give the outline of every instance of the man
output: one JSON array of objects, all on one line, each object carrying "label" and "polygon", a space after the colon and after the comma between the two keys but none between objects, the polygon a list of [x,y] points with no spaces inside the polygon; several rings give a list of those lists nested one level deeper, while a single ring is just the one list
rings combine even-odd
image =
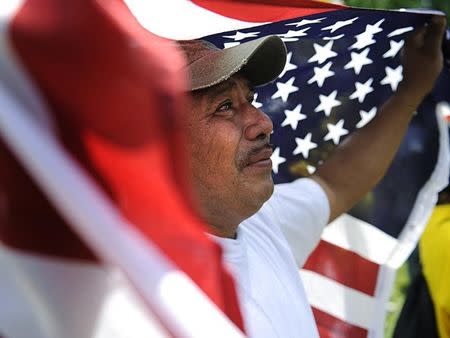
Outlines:
[{"label": "man", "polygon": [[288,185],[279,185],[274,189],[271,173],[271,154],[270,135],[273,125],[267,115],[252,106],[254,87],[274,80],[283,69],[286,50],[278,37],[266,37],[222,51],[202,41],[180,41],[188,61],[187,69],[191,76],[192,99],[187,124],[189,139],[187,149],[191,162],[192,183],[201,214],[209,226],[209,230],[224,249],[224,259],[235,276],[248,334],[252,337],[318,337],[317,329],[297,271],[318,242],[324,226],[349,209],[383,177],[399,145],[414,111],[427,93],[431,90],[442,67],[440,45],[446,21],[441,17],[434,17],[429,25],[418,30],[407,42],[404,52],[404,79],[397,91],[379,110],[378,116],[367,126],[353,133],[317,171],[311,178],[298,180]]}]

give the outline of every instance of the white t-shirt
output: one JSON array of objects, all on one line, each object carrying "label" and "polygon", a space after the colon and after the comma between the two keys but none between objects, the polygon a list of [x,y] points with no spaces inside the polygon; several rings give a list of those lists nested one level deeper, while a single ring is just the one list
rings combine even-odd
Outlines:
[{"label": "white t-shirt", "polygon": [[293,337],[318,337],[317,328],[299,274],[299,269],[319,242],[321,233],[329,218],[329,203],[325,193],[317,183],[310,179],[300,179],[292,183],[277,185],[273,195],[263,206],[259,212],[239,225],[236,239],[214,237],[224,250],[224,259],[235,278],[247,333],[251,337],[257,338],[270,337],[288,338]]}]

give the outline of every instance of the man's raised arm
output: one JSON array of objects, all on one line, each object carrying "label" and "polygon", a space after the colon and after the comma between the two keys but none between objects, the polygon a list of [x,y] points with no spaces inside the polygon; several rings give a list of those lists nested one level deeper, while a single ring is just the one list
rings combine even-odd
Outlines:
[{"label": "man's raised arm", "polygon": [[356,131],[336,149],[332,156],[320,166],[312,177],[325,189],[330,203],[330,222],[340,215],[348,210],[372,188],[376,185],[384,175],[392,160],[400,144],[415,110],[427,94],[431,91],[443,65],[443,58],[441,50],[441,43],[445,27],[445,17],[434,16],[428,26],[418,29],[407,41],[402,58],[404,78],[395,94],[380,108],[376,118],[363,128]]}]

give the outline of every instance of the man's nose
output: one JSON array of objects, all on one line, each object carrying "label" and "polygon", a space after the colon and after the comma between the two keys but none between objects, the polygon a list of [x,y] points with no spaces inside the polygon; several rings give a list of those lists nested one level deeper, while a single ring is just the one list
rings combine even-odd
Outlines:
[{"label": "man's nose", "polygon": [[264,113],[249,103],[248,104],[246,115],[245,124],[244,135],[247,140],[254,140],[260,138],[265,138],[270,135],[273,129],[273,124],[269,116]]}]

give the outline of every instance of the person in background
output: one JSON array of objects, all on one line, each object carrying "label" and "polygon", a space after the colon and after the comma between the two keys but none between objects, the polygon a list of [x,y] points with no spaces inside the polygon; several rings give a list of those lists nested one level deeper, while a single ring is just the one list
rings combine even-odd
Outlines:
[{"label": "person in background", "polygon": [[450,185],[439,193],[438,200],[425,230],[420,240],[418,247],[409,261],[411,282],[408,288],[406,298],[393,334],[393,338],[419,338],[423,337],[432,338],[450,338],[450,332],[450,214]]}]

